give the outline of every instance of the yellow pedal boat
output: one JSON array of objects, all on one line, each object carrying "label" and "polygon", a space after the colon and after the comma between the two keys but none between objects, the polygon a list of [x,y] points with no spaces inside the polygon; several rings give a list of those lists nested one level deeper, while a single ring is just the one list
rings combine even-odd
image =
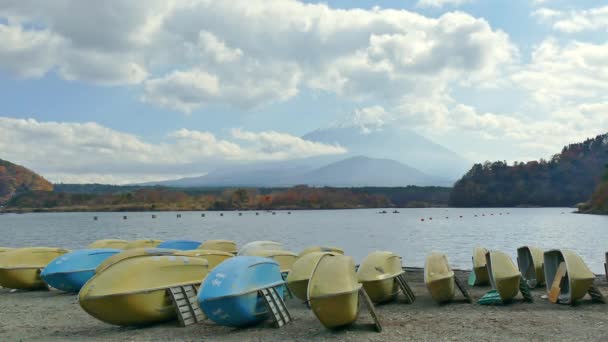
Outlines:
[{"label": "yellow pedal boat", "polygon": [[161,243],[163,242],[163,240],[147,239],[140,239],[142,240],[137,240],[129,241],[127,245],[123,248],[127,250],[129,249],[142,248],[153,248],[157,246]]},{"label": "yellow pedal boat", "polygon": [[362,261],[357,272],[358,281],[362,284],[370,299],[375,303],[381,303],[390,301],[396,299],[399,292],[399,288],[395,278],[404,273],[402,266],[402,258],[392,252],[384,251],[378,251],[370,254]]},{"label": "yellow pedal boat", "polygon": [[199,257],[203,258],[207,260],[209,265],[209,270],[211,270],[224,261],[230,258],[234,257],[234,254],[222,251],[212,250],[203,250],[197,249],[199,250],[193,250],[179,251],[178,254],[188,256]]},{"label": "yellow pedal boat", "polygon": [[437,303],[443,303],[451,301],[455,295],[455,282],[454,278],[455,276],[453,271],[449,265],[448,260],[445,254],[437,253],[431,253],[426,259],[424,271],[424,281],[431,296]]},{"label": "yellow pedal boat", "polygon": [[298,258],[309,253],[316,252],[328,252],[336,254],[340,254],[342,255],[344,254],[344,250],[342,248],[330,246],[313,246],[307,248],[303,250],[298,254]]},{"label": "yellow pedal boat", "polygon": [[135,257],[144,256],[156,256],[173,255],[177,250],[168,249],[152,248],[132,248],[111,256],[106,259],[96,268],[95,273],[97,274],[102,272],[109,267],[114,264],[126,259]]},{"label": "yellow pedal boat", "polygon": [[562,285],[558,298],[558,302],[565,304],[572,304],[584,297],[587,293],[595,280],[595,276],[588,267],[580,256],[574,252],[569,250],[549,250],[544,253],[544,268],[547,292],[549,292],[554,281],[559,264],[564,262],[566,266],[566,280],[562,281]]},{"label": "yellow pedal boat", "polygon": [[200,245],[198,249],[205,250],[211,250],[222,251],[236,255],[237,251],[237,247],[235,242],[230,240],[207,240]]},{"label": "yellow pedal boat", "polygon": [[276,242],[272,241],[254,241],[246,244],[241,247],[236,255],[243,256],[255,256],[256,250],[282,250],[284,249],[281,243]]},{"label": "yellow pedal boat", "polygon": [[308,301],[307,294],[308,284],[312,273],[319,260],[323,255],[332,253],[316,252],[311,252],[299,258],[294,262],[286,280],[287,281],[287,285],[294,296],[304,301]]},{"label": "yellow pedal boat", "polygon": [[362,285],[358,283],[353,258],[346,256],[326,253],[321,256],[314,269],[309,281],[307,293],[311,308],[314,314],[325,327],[330,329],[351,324],[355,322],[358,316],[359,292]]},{"label": "yellow pedal boat", "polygon": [[269,258],[274,259],[279,265],[281,273],[287,273],[291,270],[294,263],[297,259],[297,255],[291,252],[282,250],[265,250],[259,249],[257,250],[253,250],[249,255],[253,256],[257,256]]},{"label": "yellow pedal boat", "polygon": [[544,268],[544,251],[540,248],[529,246],[523,246],[517,249],[517,259],[518,267],[522,276],[522,277],[530,288],[534,288],[538,286],[544,285],[545,281]]},{"label": "yellow pedal boat", "polygon": [[170,320],[176,317],[175,308],[167,292],[169,288],[178,286],[191,285],[198,286],[208,273],[208,262],[205,258],[174,255],[141,255],[124,259],[111,265],[88,281],[79,293],[79,301],[82,308],[92,316],[107,323],[121,326],[144,325]]},{"label": "yellow pedal boat", "polygon": [[95,241],[88,245],[87,249],[104,248],[121,249],[125,249],[129,243],[130,242],[126,240],[112,239],[101,239],[103,240],[99,240]]},{"label": "yellow pedal boat", "polygon": [[68,250],[59,248],[41,247],[32,247],[28,248],[21,248],[13,249],[0,253],[0,286],[11,289],[32,290],[45,288],[46,285],[40,276],[41,270],[48,265],[51,261],[60,256],[69,252]]},{"label": "yellow pedal boat", "polygon": [[521,274],[513,262],[510,256],[503,252],[499,251],[489,251],[486,255],[486,261],[491,284],[493,289],[495,289],[503,302],[507,302],[513,299],[519,292],[519,287],[521,276]]},{"label": "yellow pedal boat", "polygon": [[473,271],[475,274],[475,286],[489,285],[489,277],[486,262],[486,253],[489,251],[485,248],[477,247],[474,250],[472,259],[473,267]]}]

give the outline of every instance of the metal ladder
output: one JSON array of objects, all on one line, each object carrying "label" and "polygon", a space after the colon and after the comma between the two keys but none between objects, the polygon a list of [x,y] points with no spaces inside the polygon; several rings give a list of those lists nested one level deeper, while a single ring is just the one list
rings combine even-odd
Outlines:
[{"label": "metal ladder", "polygon": [[604,296],[594,284],[589,288],[588,293],[591,297],[592,301],[605,304],[607,303],[606,299]]},{"label": "metal ladder", "polygon": [[358,293],[359,299],[359,303],[367,307],[368,310],[373,319],[375,328],[377,332],[382,332],[382,327],[379,316],[375,310],[375,309],[374,305],[369,296],[363,287],[361,287]]},{"label": "metal ladder", "polygon": [[398,286],[405,296],[407,303],[410,304],[414,302],[416,297],[408,284],[405,278],[405,273],[401,274],[395,278],[395,282],[396,281]]},{"label": "metal ladder", "polygon": [[279,294],[278,287],[272,287],[259,290],[258,293],[261,297],[271,317],[276,328],[280,328],[289,323],[292,322],[292,318],[282,298]]},{"label": "metal ladder", "polygon": [[460,279],[456,276],[454,276],[454,279],[455,283],[462,294],[465,298],[465,299],[468,303],[472,303],[472,299],[469,294],[464,283],[460,281]]},{"label": "metal ladder", "polygon": [[167,292],[171,298],[175,308],[178,319],[179,325],[183,327],[198,323],[204,321],[206,317],[198,305],[197,294],[197,288],[193,285],[183,285],[185,286],[180,286],[169,288]]}]

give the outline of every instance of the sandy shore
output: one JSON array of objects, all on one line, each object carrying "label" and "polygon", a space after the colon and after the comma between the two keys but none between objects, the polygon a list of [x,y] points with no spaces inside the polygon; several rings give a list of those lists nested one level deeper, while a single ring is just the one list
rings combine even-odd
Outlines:
[{"label": "sandy shore", "polygon": [[[575,306],[555,305],[540,297],[545,294],[544,288],[533,290],[534,303],[525,303],[519,299],[511,304],[504,306],[482,306],[461,301],[439,306],[432,301],[424,285],[421,271],[409,271],[406,276],[417,297],[415,304],[392,303],[376,307],[385,329],[382,333],[375,332],[371,325],[372,320],[367,312],[362,312],[356,325],[337,331],[330,331],[321,326],[311,311],[295,299],[289,301],[288,306],[295,321],[282,329],[273,329],[269,323],[243,330],[220,327],[208,322],[180,329],[174,322],[143,328],[124,328],[107,325],[87,315],[80,307],[75,295],[51,291],[15,292],[0,288],[0,341],[67,341],[169,341],[176,340],[195,341],[208,340],[231,341],[336,340],[394,341],[411,340],[433,341],[442,340],[511,341],[515,340],[554,341],[608,340],[608,305],[592,303],[587,297]],[[478,298],[488,291],[489,287],[478,287],[469,290],[473,297]],[[608,295],[608,285],[603,277],[598,277],[597,283],[603,294]],[[465,281],[469,273],[458,271],[456,276]]]}]

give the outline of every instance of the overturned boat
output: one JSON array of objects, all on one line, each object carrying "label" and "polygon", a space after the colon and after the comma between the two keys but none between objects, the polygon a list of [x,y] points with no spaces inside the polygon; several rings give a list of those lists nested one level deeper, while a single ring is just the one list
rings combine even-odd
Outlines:
[{"label": "overturned boat", "polygon": [[41,273],[41,278],[51,287],[67,292],[78,292],[87,281],[94,276],[96,268],[104,261],[111,256],[123,251],[119,249],[85,249],[75,251],[59,256],[48,264]]},{"label": "overturned boat", "polygon": [[167,240],[154,247],[158,248],[162,248],[180,250],[194,250],[199,249],[202,243],[198,241],[188,240]]},{"label": "overturned boat", "polygon": [[180,251],[179,254],[188,256],[199,257],[203,258],[207,260],[209,264],[209,270],[213,269],[224,261],[230,258],[234,257],[234,255],[230,253],[221,251],[211,250],[187,250],[185,251]]},{"label": "overturned boat", "polygon": [[144,256],[166,256],[173,255],[177,250],[166,249],[156,248],[135,248],[122,251],[121,252],[111,256],[106,259],[96,268],[95,273],[100,273],[112,265],[123,260],[135,257]]},{"label": "overturned boat", "polygon": [[520,272],[523,279],[530,288],[534,288],[538,286],[544,285],[545,281],[544,269],[543,250],[539,248],[530,246],[524,246],[517,249],[517,261]]},{"label": "overturned boat", "polygon": [[320,258],[326,254],[336,255],[336,254],[321,252],[310,252],[298,258],[293,264],[291,270],[286,278],[288,287],[294,296],[304,301],[307,301],[307,294],[308,284],[312,273]]},{"label": "overturned boat", "polygon": [[557,302],[564,304],[572,304],[584,297],[594,283],[595,276],[588,267],[580,256],[574,252],[569,250],[549,250],[544,253],[544,268],[547,292],[551,292],[553,287],[560,292],[557,295]]},{"label": "overturned boat", "polygon": [[283,247],[281,243],[270,241],[254,241],[246,244],[242,246],[239,250],[237,255],[242,256],[254,256],[257,250],[283,250]]},{"label": "overturned boat", "polygon": [[337,254],[344,254],[344,250],[342,248],[331,246],[313,246],[305,249],[301,251],[298,255],[298,257],[301,257],[309,253],[316,252],[327,252]]},{"label": "overturned boat", "polygon": [[40,276],[41,271],[54,259],[69,252],[68,250],[59,248],[41,247],[31,247],[29,248],[19,248],[6,251],[0,254],[0,286],[7,288],[13,289],[32,290],[45,288],[46,285]]},{"label": "overturned boat", "polygon": [[284,282],[277,262],[267,258],[251,256],[238,256],[227,260],[212,270],[202,283],[198,297],[199,305],[210,320],[222,326],[239,327],[244,327],[256,324],[268,318],[268,312],[262,298],[258,293],[259,290],[271,287],[280,287],[279,295],[283,293],[282,288]]},{"label": "overturned boat", "polygon": [[503,303],[512,300],[519,292],[519,287],[521,276],[521,274],[513,262],[510,256],[503,252],[499,251],[489,251],[486,255],[486,259],[489,277],[493,289],[495,289]]},{"label": "overturned boat", "polygon": [[152,248],[157,247],[160,243],[164,242],[162,240],[148,239],[143,239],[139,240],[135,240],[131,241],[126,245],[124,249],[145,248]]},{"label": "overturned boat", "polygon": [[370,254],[363,260],[358,269],[357,274],[358,281],[362,284],[370,299],[375,303],[381,303],[390,301],[396,299],[399,292],[399,288],[395,278],[404,273],[402,266],[402,258],[392,252],[382,251],[378,251]]},{"label": "overturned boat", "polygon": [[424,271],[424,282],[433,300],[439,303],[443,303],[451,301],[455,295],[455,286],[454,273],[449,264],[446,255],[441,253],[431,253],[426,259]]},{"label": "overturned boat", "polygon": [[235,242],[230,240],[207,240],[200,245],[198,249],[205,250],[214,250],[227,252],[233,254],[233,255],[237,253],[237,247]]},{"label": "overturned boat", "polygon": [[280,269],[282,273],[288,273],[291,269],[293,265],[297,258],[296,254],[288,251],[280,250],[265,250],[259,249],[261,250],[253,250],[250,255],[264,257],[274,259],[279,265]]},{"label": "overturned boat", "polygon": [[144,325],[170,320],[176,318],[176,310],[167,292],[169,288],[188,285],[198,285],[208,272],[208,264],[206,259],[195,257],[173,255],[138,255],[118,261],[97,274],[84,285],[79,294],[79,301],[82,308],[92,316],[106,323],[123,326]]},{"label": "overturned boat", "polygon": [[318,261],[313,271],[308,284],[307,295],[311,309],[322,325],[330,329],[348,325],[354,323],[358,317],[359,291],[362,285],[358,283],[353,259],[347,256],[324,253]]},{"label": "overturned boat", "polygon": [[473,271],[475,279],[470,286],[481,286],[490,284],[489,279],[488,271],[486,263],[486,253],[489,251],[485,248],[477,247],[474,250],[472,258],[473,267]]},{"label": "overturned boat", "polygon": [[100,240],[97,240],[93,242],[86,247],[89,249],[104,248],[117,249],[125,249],[129,243],[130,242],[126,240],[114,239],[104,239]]}]

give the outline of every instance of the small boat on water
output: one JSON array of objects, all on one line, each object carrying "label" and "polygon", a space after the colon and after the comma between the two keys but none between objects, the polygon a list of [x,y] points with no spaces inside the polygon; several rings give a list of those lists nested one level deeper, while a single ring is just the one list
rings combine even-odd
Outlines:
[{"label": "small boat on water", "polygon": [[485,248],[477,247],[474,250],[472,258],[473,267],[473,271],[475,279],[471,286],[481,286],[490,284],[486,260],[486,253],[489,251]]},{"label": "small boat on water", "polygon": [[426,260],[424,270],[424,281],[433,299],[434,300],[439,303],[443,303],[451,301],[455,295],[455,282],[454,278],[455,276],[453,271],[449,265],[446,255],[439,253],[431,253]]},{"label": "small boat on water", "polygon": [[83,250],[78,250],[59,256],[48,264],[41,273],[41,278],[49,285],[54,288],[67,292],[78,292],[86,282],[94,276],[96,268],[105,260],[113,255],[123,252],[119,249],[85,249]]},{"label": "small boat on water", "polygon": [[315,315],[325,327],[331,329],[351,324],[355,322],[358,316],[359,294],[362,285],[358,283],[353,259],[347,256],[325,253],[319,259],[313,271],[308,284],[307,296],[312,310]]},{"label": "small boat on water", "polygon": [[298,258],[299,258],[309,253],[318,252],[327,252],[337,254],[344,254],[344,250],[342,248],[331,246],[313,246],[307,248],[303,250],[298,254]]},{"label": "small boat on water", "polygon": [[[244,327],[256,324],[268,318],[268,312],[262,298],[258,295],[258,291],[265,288],[280,286],[284,283],[280,273],[279,264],[275,261],[267,258],[251,256],[238,256],[227,260],[212,270],[202,283],[198,297],[199,305],[210,320],[222,326],[237,327]],[[284,293],[280,289],[279,294]]]},{"label": "small boat on water", "polygon": [[198,285],[208,273],[208,261],[198,257],[180,256],[177,251],[175,255],[140,255],[124,259],[111,265],[93,277],[84,285],[79,294],[79,301],[82,308],[92,316],[106,323],[123,326],[138,326],[161,322],[174,319],[176,315],[175,308],[167,292],[169,288],[188,285]]},{"label": "small boat on water", "polygon": [[214,250],[227,252],[233,254],[233,255],[237,253],[237,247],[235,242],[230,240],[207,240],[200,245],[198,249],[207,250]]},{"label": "small boat on water", "polygon": [[69,252],[68,250],[59,248],[41,247],[31,247],[27,248],[17,248],[0,253],[0,286],[7,288],[27,290],[42,289],[46,287],[46,285],[40,276],[41,271],[54,259]]},{"label": "small boat on water", "polygon": [[113,239],[101,239],[103,240],[98,240],[93,242],[86,247],[89,249],[103,248],[120,249],[125,249],[130,241],[125,240]]},{"label": "small boat on water", "polygon": [[309,280],[313,270],[321,257],[326,254],[333,254],[326,252],[309,252],[297,258],[297,259],[293,264],[291,270],[286,278],[287,282],[287,285],[294,296],[304,301],[307,301],[307,292]]},{"label": "small boat on water", "polygon": [[194,250],[199,249],[202,243],[198,241],[188,240],[169,240],[161,243],[156,246],[156,248],[163,248],[179,250]]},{"label": "small boat on water", "polygon": [[[574,252],[569,250],[547,250],[544,254],[544,268],[547,292],[551,291],[557,276],[559,283],[555,284],[559,289],[559,293],[557,299],[557,303],[568,304],[572,304],[584,297],[589,290],[595,280],[595,276],[588,267],[580,256]],[[559,269],[562,262],[563,264],[561,273]]]},{"label": "small boat on water", "polygon": [[513,262],[510,256],[503,252],[499,251],[489,251],[486,255],[486,260],[490,282],[493,288],[498,294],[503,303],[512,300],[519,292],[519,285],[521,277],[521,274]]},{"label": "small boat on water", "polygon": [[395,278],[404,273],[402,266],[402,258],[392,252],[384,251],[378,251],[370,254],[362,261],[358,269],[357,274],[358,281],[362,284],[370,299],[375,303],[384,303],[396,299],[399,292],[399,288]]},{"label": "small boat on water", "polygon": [[294,263],[297,259],[297,255],[291,252],[282,250],[254,250],[252,253],[253,256],[257,256],[269,258],[274,259],[279,265],[280,269],[282,273],[288,273],[291,269]]},{"label": "small boat on water", "polygon": [[281,243],[270,241],[254,241],[246,244],[242,246],[239,250],[237,255],[242,256],[254,256],[257,250],[283,250],[283,247]]},{"label": "small boat on water", "polygon": [[131,241],[126,245],[124,249],[129,250],[127,249],[142,248],[152,248],[157,247],[160,243],[164,242],[162,240],[148,239],[143,239],[139,240],[135,240]]},{"label": "small boat on water", "polygon": [[534,288],[538,286],[544,285],[545,281],[544,268],[544,251],[540,248],[529,246],[524,246],[517,249],[517,259],[518,267],[522,276],[522,277],[530,288]]},{"label": "small boat on water", "polygon": [[221,251],[209,250],[187,250],[185,251],[180,251],[179,254],[188,256],[199,257],[203,258],[207,260],[209,264],[209,270],[213,269],[224,261],[230,258],[234,257],[234,255],[230,253]]}]

